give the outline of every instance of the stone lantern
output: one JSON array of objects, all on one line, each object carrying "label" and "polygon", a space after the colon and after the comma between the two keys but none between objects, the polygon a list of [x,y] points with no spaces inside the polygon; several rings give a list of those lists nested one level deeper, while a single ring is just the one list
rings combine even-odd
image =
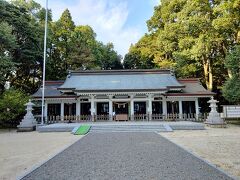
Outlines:
[{"label": "stone lantern", "polygon": [[35,130],[37,123],[37,122],[34,117],[32,113],[33,108],[32,108],[35,104],[32,103],[30,99],[29,102],[25,104],[27,113],[26,114],[20,123],[21,124],[17,126],[18,130],[19,131],[23,132],[24,131],[31,131]]},{"label": "stone lantern", "polygon": [[206,122],[204,122],[208,125],[215,127],[225,127],[226,125],[223,119],[222,119],[217,111],[217,103],[220,102],[216,100],[215,101],[213,97],[210,98],[212,99],[207,102],[211,104],[210,105],[209,108],[210,106],[211,110],[208,117],[207,118]]}]

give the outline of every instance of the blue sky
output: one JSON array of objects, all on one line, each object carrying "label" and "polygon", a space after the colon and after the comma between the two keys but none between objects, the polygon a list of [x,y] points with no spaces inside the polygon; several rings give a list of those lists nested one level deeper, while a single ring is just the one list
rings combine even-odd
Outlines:
[{"label": "blue sky", "polygon": [[[52,9],[53,15],[53,19],[56,20],[60,17],[61,13],[67,8],[70,10],[73,19],[76,25],[85,25],[87,24],[91,26],[97,34],[97,39],[105,43],[109,42],[113,42],[116,50],[122,55],[126,54],[131,43],[136,43],[147,31],[146,21],[152,16],[154,7],[158,4],[159,0],[73,0],[69,1],[65,0],[49,0],[49,8]],[[44,6],[45,0],[35,0]]]}]

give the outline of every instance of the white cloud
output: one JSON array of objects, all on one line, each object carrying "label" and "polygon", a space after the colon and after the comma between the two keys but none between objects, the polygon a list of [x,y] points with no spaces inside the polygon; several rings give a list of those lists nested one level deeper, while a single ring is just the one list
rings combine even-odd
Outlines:
[{"label": "white cloud", "polygon": [[[129,11],[127,1],[123,1],[119,2],[110,0],[76,0],[76,4],[72,2],[70,3],[62,1],[55,2],[57,1],[49,0],[49,8],[51,8],[53,13],[53,19],[56,21],[67,7],[70,11],[74,21],[78,25],[85,25],[87,24],[91,26],[97,34],[97,39],[105,43],[109,42],[113,42],[116,50],[122,55],[128,52],[128,49],[131,43],[135,43],[141,37],[144,32],[136,27],[124,28],[128,18]],[[44,5],[45,0],[37,0],[40,4]]]}]

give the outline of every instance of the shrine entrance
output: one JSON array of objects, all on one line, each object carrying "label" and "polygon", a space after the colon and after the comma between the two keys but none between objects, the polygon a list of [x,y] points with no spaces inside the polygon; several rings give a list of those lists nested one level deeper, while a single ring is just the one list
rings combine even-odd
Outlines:
[{"label": "shrine entrance", "polygon": [[129,102],[113,102],[113,116],[115,116],[114,120],[115,119],[117,121],[128,121],[129,119]]}]

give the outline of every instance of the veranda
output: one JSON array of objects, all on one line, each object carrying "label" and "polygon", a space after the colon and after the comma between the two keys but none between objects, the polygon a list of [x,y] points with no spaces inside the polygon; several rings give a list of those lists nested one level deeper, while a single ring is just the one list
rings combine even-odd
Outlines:
[{"label": "veranda", "polygon": [[131,95],[133,94],[109,95],[98,95],[94,94],[96,95],[83,96],[76,98],[61,99],[57,100],[56,98],[52,99],[47,99],[45,105],[45,112],[44,114],[46,123],[78,122],[91,121],[161,121],[176,121],[180,120],[197,121],[202,121],[205,116],[199,113],[199,108],[198,97],[167,97],[162,95],[152,94],[139,94]]}]

